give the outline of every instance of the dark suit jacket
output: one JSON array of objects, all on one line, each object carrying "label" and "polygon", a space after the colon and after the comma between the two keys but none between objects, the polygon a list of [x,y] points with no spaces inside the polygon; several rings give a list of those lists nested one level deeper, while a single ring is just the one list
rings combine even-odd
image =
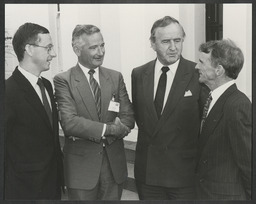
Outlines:
[{"label": "dark suit jacket", "polygon": [[[135,171],[135,179],[150,185],[169,187],[178,187],[191,186],[193,183],[195,163],[195,157],[199,130],[200,118],[199,114],[200,100],[199,102],[201,88],[198,82],[198,75],[195,70],[195,63],[187,60],[181,57],[173,83],[164,109],[159,121],[154,106],[153,95],[154,83],[154,72],[155,60],[148,63],[140,67],[133,69],[132,76],[132,98],[135,112],[135,116],[138,127],[138,139],[136,148]],[[186,97],[185,92],[191,92],[191,95]]]},{"label": "dark suit jacket", "polygon": [[6,80],[5,87],[5,199],[60,199],[60,184],[63,183],[63,173],[62,154],[59,143],[57,111],[54,100],[52,87],[49,81],[43,78],[43,82],[51,100],[53,123],[52,127],[42,103],[40,99],[28,80],[23,76],[17,68],[16,68],[11,77]]},{"label": "dark suit jacket", "polygon": [[[61,73],[54,77],[54,82],[56,90],[56,95],[59,107],[61,118],[61,124],[65,134],[64,157],[64,165],[66,182],[68,187],[78,189],[90,189],[94,188],[98,180],[101,168],[103,147],[101,137],[104,123],[113,122],[117,115],[124,124],[130,128],[134,128],[134,115],[131,102],[130,102],[121,73],[102,67],[99,68],[99,76],[101,91],[101,120],[99,120],[94,99],[87,79],[79,65],[77,65],[65,72]],[[105,147],[111,167],[112,172],[115,180],[118,184],[124,182],[127,177],[127,169],[123,139],[107,138],[110,144]],[[115,101],[120,102],[120,113],[108,111],[109,104],[111,99],[115,94]],[[81,138],[76,140],[67,139],[71,136]]]},{"label": "dark suit jacket", "polygon": [[214,105],[207,117],[200,136],[197,160],[197,178],[196,182],[197,186],[197,199],[228,199],[232,200],[251,199],[251,150],[252,128],[252,114],[251,103],[247,97],[237,89],[236,85],[231,85],[221,96]]}]

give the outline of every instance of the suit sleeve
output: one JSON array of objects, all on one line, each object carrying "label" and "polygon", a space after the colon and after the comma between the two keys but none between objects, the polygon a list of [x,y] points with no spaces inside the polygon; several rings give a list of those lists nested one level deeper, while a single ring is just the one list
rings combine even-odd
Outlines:
[{"label": "suit sleeve", "polygon": [[[9,139],[12,131],[13,131],[13,127],[15,123],[15,118],[18,118],[15,115],[15,109],[13,105],[13,101],[10,96],[11,91],[7,89],[5,92],[5,115],[4,119],[5,123],[4,127],[5,133],[5,137],[9,136]],[[7,138],[6,139],[7,141]]]},{"label": "suit sleeve", "polygon": [[134,117],[134,113],[133,109],[132,104],[129,99],[129,98],[124,81],[122,76],[120,73],[119,82],[119,94],[120,110],[119,115],[121,122],[131,129],[135,128],[134,127],[135,121]]},{"label": "suit sleeve", "polygon": [[91,141],[99,143],[101,139],[102,132],[104,124],[99,122],[84,118],[84,117],[80,116],[77,110],[76,106],[76,102],[72,96],[69,85],[69,81],[64,77],[60,75],[58,75],[54,77],[55,92],[59,110],[60,114],[59,114],[61,125],[65,134],[65,136],[73,136],[85,139],[91,140]]},{"label": "suit sleeve", "polygon": [[228,130],[229,130],[228,134],[229,136],[234,159],[240,171],[241,178],[246,194],[247,199],[251,199],[251,155],[252,141],[251,143],[252,137],[252,113],[251,104],[248,100],[240,99],[242,100],[237,99],[233,105],[231,105],[231,110],[229,110],[231,114],[230,120],[228,126]]},{"label": "suit sleeve", "polygon": [[136,76],[134,68],[131,75],[132,92],[132,101],[135,114],[135,119],[138,125],[138,120],[137,113],[138,113],[136,104],[137,100],[136,95]]}]

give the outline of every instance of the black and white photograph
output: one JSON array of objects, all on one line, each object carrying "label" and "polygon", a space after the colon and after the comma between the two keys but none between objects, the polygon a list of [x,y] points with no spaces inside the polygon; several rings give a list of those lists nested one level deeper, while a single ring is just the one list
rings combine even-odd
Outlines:
[{"label": "black and white photograph", "polygon": [[5,45],[3,59],[1,98],[1,157],[2,177],[0,198],[3,202],[14,201],[62,202],[87,201],[139,201],[162,202],[191,201],[192,203],[214,201],[253,201],[255,196],[254,170],[255,149],[253,143],[253,82],[255,61],[252,54],[255,49],[255,10],[253,1],[227,2],[192,2],[136,3],[122,2],[59,3],[9,3],[3,3],[4,15],[1,25]]}]

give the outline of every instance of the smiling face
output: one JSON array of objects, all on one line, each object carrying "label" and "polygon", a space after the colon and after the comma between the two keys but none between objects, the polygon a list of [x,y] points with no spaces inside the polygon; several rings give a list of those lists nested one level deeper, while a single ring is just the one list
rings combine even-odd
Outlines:
[{"label": "smiling face", "polygon": [[45,34],[38,34],[38,39],[35,43],[35,45],[28,45],[32,54],[31,55],[31,59],[34,65],[36,65],[37,68],[39,73],[46,71],[50,69],[50,63],[53,58],[56,57],[56,54],[53,48],[53,45],[51,37],[49,33]]},{"label": "smiling face", "polygon": [[155,40],[153,43],[151,40],[151,45],[154,51],[156,51],[159,61],[164,65],[169,65],[174,63],[181,58],[180,57],[183,47],[184,36],[183,38],[183,31],[178,23],[172,23],[165,27],[160,27],[156,28],[155,35]]},{"label": "smiling face", "polygon": [[206,85],[212,90],[214,89],[216,81],[217,75],[216,70],[217,69],[213,67],[211,63],[211,53],[207,53],[201,52],[199,54],[199,61],[196,66],[195,68],[198,70],[199,74],[199,81],[200,83],[204,83]]},{"label": "smiling face", "polygon": [[91,69],[94,69],[102,65],[104,59],[105,51],[105,44],[102,36],[100,32],[96,32],[98,33],[94,33],[91,35],[84,34],[81,36],[82,42],[83,40],[83,45],[80,46],[80,48],[75,48],[75,51],[78,57],[78,61],[84,66]]}]

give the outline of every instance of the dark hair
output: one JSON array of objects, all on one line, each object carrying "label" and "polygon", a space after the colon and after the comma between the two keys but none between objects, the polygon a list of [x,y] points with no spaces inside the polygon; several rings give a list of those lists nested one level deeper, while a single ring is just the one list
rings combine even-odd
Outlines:
[{"label": "dark hair", "polygon": [[161,27],[165,27],[173,23],[177,23],[181,28],[183,33],[183,37],[184,39],[186,35],[184,30],[182,26],[180,25],[179,21],[174,18],[169,16],[166,16],[156,21],[155,22],[152,27],[151,30],[151,34],[150,38],[151,42],[155,42],[155,34],[156,28]]},{"label": "dark hair", "polygon": [[[72,34],[72,48],[79,40],[81,35],[82,36],[84,34],[91,35],[95,33],[101,32],[99,31],[101,30],[97,27],[93,25],[77,25],[73,31]],[[76,44],[79,46],[80,44],[81,43]]]},{"label": "dark hair", "polygon": [[222,65],[225,70],[227,76],[233,79],[236,79],[243,66],[244,61],[244,57],[242,52],[240,48],[236,46],[234,42],[233,41],[229,39],[224,39],[226,40],[221,40],[209,41],[200,45],[199,50],[200,51],[206,53],[211,53],[211,62],[212,66],[217,67],[218,65]]},{"label": "dark hair", "polygon": [[12,42],[14,50],[17,56],[19,62],[23,60],[25,47],[28,44],[35,44],[35,43],[38,39],[38,34],[44,34],[49,33],[48,29],[47,29],[44,27],[37,24],[31,23],[26,23],[22,25],[18,28],[18,29],[14,35]]}]

